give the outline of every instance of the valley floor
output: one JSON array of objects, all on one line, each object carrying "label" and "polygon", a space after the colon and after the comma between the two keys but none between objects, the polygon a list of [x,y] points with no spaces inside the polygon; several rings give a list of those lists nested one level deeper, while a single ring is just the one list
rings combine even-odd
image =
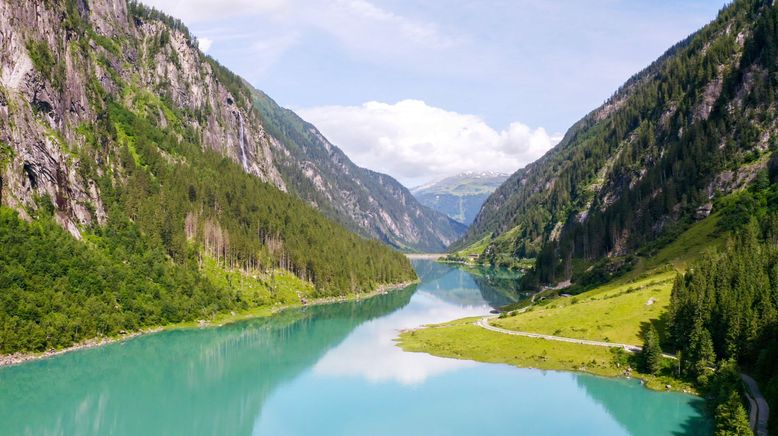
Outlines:
[{"label": "valley floor", "polygon": [[[639,349],[643,341],[642,332],[652,324],[662,337],[666,328],[665,316],[676,274],[686,269],[686,265],[704,251],[721,245],[721,237],[715,231],[719,216],[714,214],[692,226],[652,257],[644,259],[630,274],[575,296],[536,301],[533,305],[486,320],[476,318],[458,320],[402,332],[397,343],[405,351],[422,352],[443,357],[509,364],[521,367],[554,370],[577,371],[612,377],[638,377],[650,388],[694,393],[694,387],[672,376],[677,361],[665,357],[659,376],[638,373],[630,363],[634,356],[628,350]],[[523,334],[505,334],[505,331],[518,332]],[[564,340],[548,340],[548,336]],[[484,321],[490,324],[484,328]]]},{"label": "valley floor", "polygon": [[[651,323],[661,326],[661,315],[668,304],[674,273],[658,272],[626,283],[606,285],[572,298],[560,298],[540,306],[534,306],[524,312],[496,319],[468,318],[402,332],[397,343],[405,351],[426,353],[442,357],[480,361],[490,363],[503,363],[521,367],[551,370],[576,371],[611,377],[634,377],[642,379],[648,388],[695,393],[693,386],[671,376],[674,360],[665,358],[665,370],[659,376],[638,373],[630,364],[631,353],[624,348],[639,348],[642,342],[639,338],[641,328]],[[537,333],[537,337],[519,334],[505,334],[505,331]],[[569,341],[550,340],[544,336],[560,337]],[[483,328],[484,321],[496,329]]]}]

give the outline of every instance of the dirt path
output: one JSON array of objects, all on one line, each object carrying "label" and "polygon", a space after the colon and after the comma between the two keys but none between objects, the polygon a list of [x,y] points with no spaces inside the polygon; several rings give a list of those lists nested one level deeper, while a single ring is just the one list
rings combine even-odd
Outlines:
[{"label": "dirt path", "polygon": [[510,330],[494,326],[489,323],[489,319],[493,317],[485,317],[474,323],[478,326],[491,331],[505,334],[550,340],[564,342],[586,345],[615,348],[621,348],[633,352],[637,352],[641,350],[641,346],[608,342],[596,341],[563,337],[534,333]]},{"label": "dirt path", "polygon": [[[491,331],[505,334],[556,341],[595,346],[614,348],[621,348],[627,351],[634,352],[640,352],[643,348],[637,345],[627,344],[571,338],[512,330],[502,328],[491,325],[488,321],[495,316],[487,316],[476,321],[475,325]],[[662,353],[663,356],[670,359],[678,359],[675,355]]]}]

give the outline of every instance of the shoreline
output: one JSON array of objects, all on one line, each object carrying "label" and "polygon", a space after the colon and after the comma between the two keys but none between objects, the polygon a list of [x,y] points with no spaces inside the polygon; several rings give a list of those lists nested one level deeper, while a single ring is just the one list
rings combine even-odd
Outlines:
[{"label": "shoreline", "polygon": [[125,341],[142,336],[159,333],[164,331],[197,328],[216,328],[226,325],[247,320],[271,316],[290,309],[320,305],[359,301],[398,290],[404,289],[419,282],[418,279],[395,284],[381,284],[374,290],[368,293],[350,294],[334,297],[324,297],[313,299],[305,303],[301,302],[297,303],[256,307],[239,312],[231,312],[217,314],[212,320],[205,320],[189,321],[158,326],[153,326],[111,337],[100,337],[90,338],[58,350],[51,350],[40,352],[19,352],[11,354],[0,354],[0,369],[23,364],[29,362],[50,358],[76,351],[96,348]]},{"label": "shoreline", "polygon": [[[603,347],[575,343],[550,341],[543,338],[501,334],[481,327],[475,324],[482,317],[470,317],[437,324],[430,324],[400,331],[394,339],[395,345],[406,352],[415,352],[439,357],[490,364],[504,364],[519,368],[586,374],[611,379],[639,380],[643,388],[659,392],[672,392],[700,397],[700,393],[690,384],[675,378],[641,373],[624,363],[619,364],[614,361],[615,354],[611,351],[619,348]],[[517,345],[520,351],[510,352],[505,350],[516,350]]]},{"label": "shoreline", "polygon": [[414,260],[438,260],[448,255],[445,253],[408,253],[404,255],[409,259]]}]

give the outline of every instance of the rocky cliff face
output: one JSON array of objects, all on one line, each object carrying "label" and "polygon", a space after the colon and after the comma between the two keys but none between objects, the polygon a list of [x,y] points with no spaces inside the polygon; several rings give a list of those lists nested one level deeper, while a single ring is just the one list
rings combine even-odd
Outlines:
[{"label": "rocky cliff face", "polygon": [[[2,174],[2,202],[25,213],[42,206],[42,196],[50,199],[56,208],[58,220],[78,237],[78,226],[102,221],[104,214],[98,189],[79,169],[84,164],[69,151],[90,140],[80,132],[80,125],[99,124],[104,115],[106,100],[115,100],[142,108],[163,123],[181,123],[202,138],[204,144],[241,163],[246,171],[285,190],[285,185],[273,162],[270,147],[271,139],[243,97],[232,93],[216,78],[213,69],[185,32],[173,29],[159,21],[130,17],[126,1],[68,2],[64,5],[33,1],[0,2],[0,140],[7,148]],[[84,32],[83,20],[92,25],[87,44],[80,43],[73,33]],[[166,99],[179,109],[182,117],[163,111],[159,99]],[[110,162],[103,162],[96,156],[99,171],[122,171]]]},{"label": "rocky cliff face", "polygon": [[[344,156],[321,137],[320,142],[337,151],[301,160],[291,145],[268,131],[283,132],[276,126],[268,125],[254,106],[253,90],[245,82],[200,52],[195,41],[179,21],[123,0],[68,0],[57,2],[14,0],[0,3],[0,201],[28,217],[41,207],[53,207],[58,221],[78,238],[80,226],[104,222],[105,213],[92,170],[99,176],[107,172],[121,181],[122,169],[99,149],[93,143],[88,153],[82,153],[86,144],[97,140],[84,126],[96,126],[107,131],[115,128],[106,121],[107,106],[114,101],[163,125],[174,124],[209,148],[240,164],[245,171],[285,191],[291,181],[293,191],[309,199],[298,186],[304,184],[316,186],[320,194],[310,201],[342,223],[362,233],[406,248],[442,247],[460,235],[455,232],[445,233],[434,227],[417,230],[418,210],[407,215],[387,213],[382,200],[400,201],[387,184],[371,184],[366,195],[376,201],[356,202],[358,185],[324,182],[322,167],[345,178],[348,171],[364,173]],[[132,153],[133,137],[123,140]]]}]

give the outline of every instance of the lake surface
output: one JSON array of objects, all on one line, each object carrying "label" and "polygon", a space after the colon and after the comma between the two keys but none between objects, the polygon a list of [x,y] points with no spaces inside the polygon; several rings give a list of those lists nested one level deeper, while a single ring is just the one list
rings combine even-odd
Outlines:
[{"label": "lake surface", "polygon": [[0,435],[515,435],[708,434],[710,426],[702,414],[702,400],[684,394],[651,392],[633,380],[600,378],[581,374],[533,370],[441,358],[399,350],[392,342],[400,329],[487,313],[493,307],[515,300],[510,278],[483,270],[474,275],[454,267],[421,260],[414,262],[422,282],[416,286],[363,301],[287,310],[276,316],[216,328],[169,331],[95,349],[84,350],[0,370]]}]

